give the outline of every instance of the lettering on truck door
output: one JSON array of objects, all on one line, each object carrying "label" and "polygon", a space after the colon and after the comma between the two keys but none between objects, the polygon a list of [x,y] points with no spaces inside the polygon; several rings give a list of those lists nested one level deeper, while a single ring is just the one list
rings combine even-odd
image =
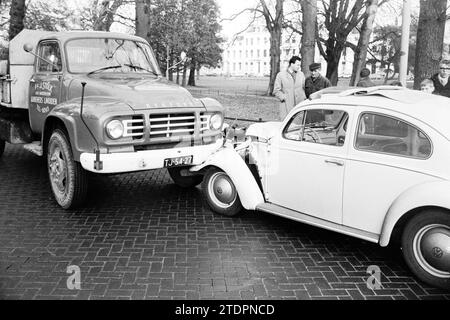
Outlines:
[{"label": "lettering on truck door", "polygon": [[30,81],[30,102],[29,106],[30,122],[31,127],[34,132],[41,132],[43,123],[47,115],[60,101],[62,73],[62,60],[60,47],[58,41],[44,41],[39,44],[37,53],[40,58],[36,58],[36,66],[35,73]]}]

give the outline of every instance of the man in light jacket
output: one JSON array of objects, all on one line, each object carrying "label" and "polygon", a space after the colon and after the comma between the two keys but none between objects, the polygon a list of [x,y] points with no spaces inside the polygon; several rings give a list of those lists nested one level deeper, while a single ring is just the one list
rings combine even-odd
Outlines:
[{"label": "man in light jacket", "polygon": [[300,69],[301,65],[301,59],[297,56],[293,56],[289,61],[289,65],[286,71],[281,71],[277,74],[274,86],[274,94],[280,101],[280,106],[279,115],[281,120],[283,120],[292,108],[306,99],[305,90],[305,77],[303,73]]}]

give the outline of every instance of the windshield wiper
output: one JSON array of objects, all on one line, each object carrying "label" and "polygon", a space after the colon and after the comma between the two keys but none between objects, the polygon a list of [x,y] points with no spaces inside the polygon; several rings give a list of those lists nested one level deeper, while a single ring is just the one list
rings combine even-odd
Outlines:
[{"label": "windshield wiper", "polygon": [[123,67],[123,65],[116,65],[112,66],[109,66],[100,68],[92,71],[87,74],[87,75],[91,75],[95,73],[110,69],[115,69]]},{"label": "windshield wiper", "polygon": [[137,65],[129,64],[125,64],[123,65],[131,68],[132,68],[146,71],[151,73],[159,77],[159,74],[152,70],[147,69]]}]

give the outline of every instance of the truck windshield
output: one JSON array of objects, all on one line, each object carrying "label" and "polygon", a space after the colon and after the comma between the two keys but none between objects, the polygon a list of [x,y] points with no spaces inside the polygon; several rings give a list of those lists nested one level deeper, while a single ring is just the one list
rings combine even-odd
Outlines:
[{"label": "truck windshield", "polygon": [[114,72],[123,72],[149,73],[159,76],[161,73],[152,50],[147,44],[130,40],[106,38],[93,38],[89,39],[78,39],[70,40],[66,45],[68,65],[69,72],[74,73]]}]

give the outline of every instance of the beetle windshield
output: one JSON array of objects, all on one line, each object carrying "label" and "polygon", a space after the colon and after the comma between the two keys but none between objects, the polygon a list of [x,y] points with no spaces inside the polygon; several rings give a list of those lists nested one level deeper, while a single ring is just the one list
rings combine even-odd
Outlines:
[{"label": "beetle windshield", "polygon": [[75,73],[118,72],[150,73],[159,76],[161,73],[153,52],[151,48],[145,43],[122,39],[104,38],[91,38],[89,39],[75,39],[68,42],[66,46],[69,72]]}]

